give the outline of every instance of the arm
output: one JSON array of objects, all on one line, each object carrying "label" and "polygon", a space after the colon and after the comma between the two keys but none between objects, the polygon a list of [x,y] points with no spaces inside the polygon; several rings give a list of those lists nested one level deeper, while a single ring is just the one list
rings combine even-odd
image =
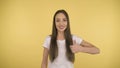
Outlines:
[{"label": "arm", "polygon": [[99,54],[100,52],[100,50],[92,44],[88,42],[83,40],[80,45],[75,43],[71,46],[70,47],[73,53],[82,52],[92,54]]},{"label": "arm", "polygon": [[48,56],[49,50],[46,48],[44,48],[43,54],[42,65],[41,63],[41,68],[47,68],[48,60]]},{"label": "arm", "polygon": [[92,44],[88,42],[83,40],[81,44],[80,45],[82,46],[79,47],[79,51],[82,52],[93,54],[99,54],[100,52],[99,48],[96,47]]}]

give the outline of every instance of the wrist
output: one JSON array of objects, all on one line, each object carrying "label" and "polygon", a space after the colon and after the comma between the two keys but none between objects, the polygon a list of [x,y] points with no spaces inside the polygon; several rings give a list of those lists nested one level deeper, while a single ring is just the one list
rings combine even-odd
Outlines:
[{"label": "wrist", "polygon": [[83,47],[81,46],[79,46],[79,52],[82,52],[83,51]]}]

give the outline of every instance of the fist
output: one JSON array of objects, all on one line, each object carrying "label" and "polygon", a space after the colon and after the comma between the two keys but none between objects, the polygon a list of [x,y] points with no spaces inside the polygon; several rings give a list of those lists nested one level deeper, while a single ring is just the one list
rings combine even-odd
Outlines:
[{"label": "fist", "polygon": [[80,45],[75,42],[77,41],[73,41],[73,45],[70,45],[70,48],[73,53],[76,53],[80,52],[80,48],[81,46]]}]

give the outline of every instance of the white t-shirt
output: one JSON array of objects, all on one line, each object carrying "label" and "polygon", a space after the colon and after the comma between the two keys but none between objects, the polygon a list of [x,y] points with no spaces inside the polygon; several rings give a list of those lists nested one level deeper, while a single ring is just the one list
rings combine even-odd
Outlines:
[{"label": "white t-shirt", "polygon": [[[48,66],[48,68],[74,68],[74,67],[73,63],[68,60],[66,56],[66,51],[65,40],[57,40],[58,50],[58,55],[56,59],[52,62],[49,61]],[[49,50],[50,46],[50,43],[51,37],[49,36],[47,36],[43,45],[43,47],[48,48]],[[74,35],[72,35],[72,40],[76,41],[77,44],[81,44],[82,40],[83,39]]]}]

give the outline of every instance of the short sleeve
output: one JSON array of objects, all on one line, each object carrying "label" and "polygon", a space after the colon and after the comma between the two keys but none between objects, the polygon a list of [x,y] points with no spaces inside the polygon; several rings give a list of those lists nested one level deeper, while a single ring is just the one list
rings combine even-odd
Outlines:
[{"label": "short sleeve", "polygon": [[49,36],[47,36],[43,44],[43,48],[44,47],[48,49],[50,48],[50,41],[51,37]]},{"label": "short sleeve", "polygon": [[73,36],[73,41],[77,41],[75,42],[80,45],[82,43],[83,39],[80,37],[73,35],[72,38]]}]

